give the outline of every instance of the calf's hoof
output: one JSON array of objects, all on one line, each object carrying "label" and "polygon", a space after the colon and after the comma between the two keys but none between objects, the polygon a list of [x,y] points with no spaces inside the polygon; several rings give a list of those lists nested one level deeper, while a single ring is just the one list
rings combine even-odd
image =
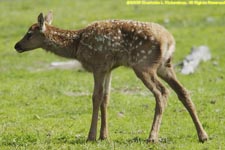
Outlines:
[{"label": "calf's hoof", "polygon": [[101,136],[100,135],[99,140],[107,140],[107,136]]},{"label": "calf's hoof", "polygon": [[199,142],[203,143],[207,141],[209,139],[207,134],[208,133],[204,132],[200,134],[199,137]]},{"label": "calf's hoof", "polygon": [[96,137],[89,136],[86,141],[87,142],[92,142],[96,141]]},{"label": "calf's hoof", "polygon": [[158,138],[149,138],[148,140],[147,138],[147,143],[157,143],[158,142]]}]

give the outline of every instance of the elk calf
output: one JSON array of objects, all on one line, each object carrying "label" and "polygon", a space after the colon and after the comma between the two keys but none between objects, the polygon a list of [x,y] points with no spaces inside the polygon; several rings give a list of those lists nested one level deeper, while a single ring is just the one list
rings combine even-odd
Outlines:
[{"label": "elk calf", "polygon": [[101,112],[101,118],[100,139],[102,140],[108,138],[107,113],[107,107],[109,99],[111,78],[111,71],[119,66],[126,66],[132,68],[137,76],[144,84],[155,96],[156,103],[154,119],[148,140],[150,142],[154,142],[158,141],[158,134],[162,118],[162,115],[166,106],[168,94],[167,90],[159,80],[158,77],[162,78],[166,82],[167,82],[176,93],[178,97],[190,114],[197,130],[199,141],[202,142],[206,141],[208,137],[199,120],[193,103],[187,92],[177,79],[171,64],[171,58],[175,48],[175,42],[173,36],[163,27],[155,23],[121,20],[109,20],[96,22],[82,29],[73,31],[60,29],[50,25],[51,24],[53,17],[50,11],[47,16],[44,17],[42,13],[38,17],[38,22],[32,25],[22,39],[15,45],[15,49],[20,53],[38,48],[42,48],[55,54],[63,57],[72,58],[79,60],[85,69],[93,73],[94,79],[94,88],[92,100],[93,104],[93,108],[91,124],[88,137],[88,141],[96,140],[96,134],[99,108]]}]

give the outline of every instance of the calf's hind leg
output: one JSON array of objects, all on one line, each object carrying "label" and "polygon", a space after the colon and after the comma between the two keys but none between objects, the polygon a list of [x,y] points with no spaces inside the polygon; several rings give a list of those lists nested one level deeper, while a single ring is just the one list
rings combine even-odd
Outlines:
[{"label": "calf's hind leg", "polygon": [[157,73],[158,73],[159,76],[170,85],[170,86],[176,93],[179,99],[183,104],[188,111],[194,123],[197,130],[198,135],[200,143],[201,142],[203,142],[207,140],[208,139],[208,135],[207,134],[203,128],[201,122],[200,122],[198,117],[197,114],[195,107],[188,93],[185,88],[181,85],[177,79],[173,69],[171,66],[170,61],[166,63],[168,64],[162,65],[160,66]]},{"label": "calf's hind leg", "polygon": [[156,104],[154,118],[151,130],[149,135],[148,142],[157,142],[158,140],[158,135],[162,118],[163,112],[166,106],[167,96],[167,89],[160,83],[154,70],[153,72],[151,67],[149,67],[146,69],[142,69],[138,67],[139,68],[134,68],[134,70],[136,74],[142,81],[147,88],[154,94],[156,102]]}]

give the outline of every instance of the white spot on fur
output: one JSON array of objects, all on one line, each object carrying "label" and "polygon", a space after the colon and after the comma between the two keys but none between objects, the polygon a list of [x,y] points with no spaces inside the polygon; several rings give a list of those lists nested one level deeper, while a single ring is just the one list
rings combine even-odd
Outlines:
[{"label": "white spot on fur", "polygon": [[99,51],[102,51],[103,47],[102,45],[99,45]]},{"label": "white spot on fur", "polygon": [[143,59],[147,59],[147,56],[143,56]]},{"label": "white spot on fur", "polygon": [[156,48],[156,45],[154,45],[150,46],[154,49]]},{"label": "white spot on fur", "polygon": [[139,55],[141,54],[137,53],[137,57],[141,56]]},{"label": "white spot on fur", "polygon": [[151,54],[152,52],[152,50],[149,50],[147,54]]},{"label": "white spot on fur", "polygon": [[135,35],[134,40],[138,40],[138,37],[136,36]]},{"label": "white spot on fur", "polygon": [[138,33],[139,35],[142,31],[143,30],[138,30],[137,34]]},{"label": "white spot on fur", "polygon": [[108,46],[111,46],[111,41],[109,41],[107,42]]},{"label": "white spot on fur", "polygon": [[152,35],[150,38],[151,41],[154,41],[155,39]]},{"label": "white spot on fur", "polygon": [[144,54],[145,54],[145,50],[141,50],[141,53]]},{"label": "white spot on fur", "polygon": [[137,62],[139,63],[144,61],[144,59],[141,59]]}]

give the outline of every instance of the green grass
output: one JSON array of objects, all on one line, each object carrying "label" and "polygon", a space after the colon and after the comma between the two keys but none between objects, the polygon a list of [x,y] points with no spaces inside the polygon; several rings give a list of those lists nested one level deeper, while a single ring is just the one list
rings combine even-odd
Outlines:
[{"label": "green grass", "polygon": [[[136,150],[151,149],[177,149],[186,150],[195,149],[206,150],[225,149],[225,80],[225,58],[224,34],[225,24],[225,11],[224,6],[126,6],[126,0],[112,1],[108,0],[102,1],[90,0],[80,1],[60,0],[45,1],[15,0],[13,1],[0,1],[0,42],[0,122],[0,149],[91,149],[132,149]],[[174,56],[174,63],[180,62],[189,52],[192,46],[206,45],[210,47],[213,56],[212,60],[201,64],[194,75],[185,76],[177,73],[180,80],[190,92],[204,127],[209,134],[210,140],[203,144],[198,142],[196,131],[189,115],[171,90],[170,100],[164,115],[160,132],[161,143],[153,144],[145,144],[148,136],[154,113],[155,102],[152,95],[135,76],[130,69],[121,67],[113,72],[112,92],[109,109],[109,121],[110,141],[98,141],[94,143],[85,143],[91,119],[91,96],[93,84],[92,74],[82,71],[70,70],[48,69],[49,64],[53,61],[62,61],[66,60],[40,50],[19,54],[13,49],[14,45],[23,35],[31,24],[36,22],[37,15],[41,12],[47,13],[50,9],[54,11],[54,25],[65,29],[77,29],[85,26],[93,21],[113,18],[157,22],[167,27],[176,38],[177,46]],[[209,17],[213,18],[212,22],[206,21]],[[169,23],[165,23],[164,19],[169,19]]]}]

